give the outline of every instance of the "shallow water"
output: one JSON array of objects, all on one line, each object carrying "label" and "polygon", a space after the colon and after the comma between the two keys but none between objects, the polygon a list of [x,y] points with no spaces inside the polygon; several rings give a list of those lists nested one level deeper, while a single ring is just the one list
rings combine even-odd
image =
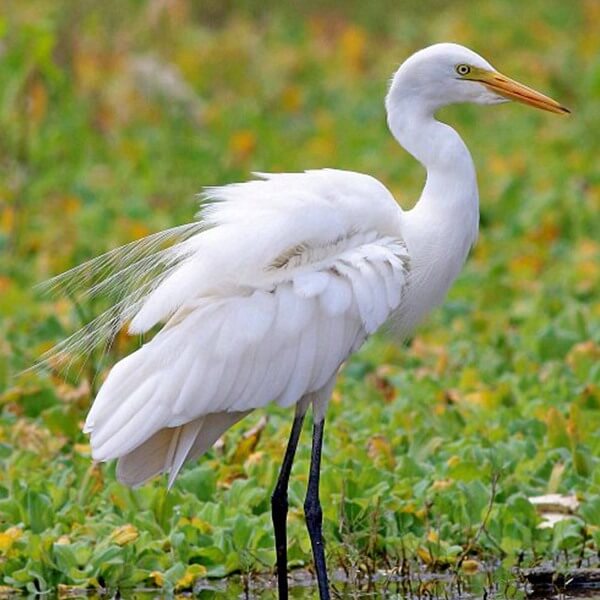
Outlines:
[{"label": "shallow water", "polygon": [[[567,582],[565,589],[554,588],[546,583],[536,588],[526,581],[527,577],[525,571],[519,574],[497,567],[483,570],[472,575],[445,573],[412,572],[409,577],[394,571],[378,571],[373,577],[366,577],[361,574],[347,574],[340,571],[332,574],[332,599],[345,600],[377,600],[381,599],[400,600],[576,600],[600,600],[600,571],[597,567],[568,571],[563,580]],[[271,575],[238,576],[217,580],[199,580],[192,591],[175,594],[176,598],[191,598],[205,600],[277,600],[276,579]],[[169,597],[163,590],[153,589],[123,590],[116,594],[102,595],[72,588],[58,596],[65,599],[82,598],[86,600],[104,600],[108,597],[146,600]],[[291,572],[289,598],[295,600],[319,600],[315,578],[308,570],[299,569]],[[543,567],[536,569],[537,577],[532,581],[540,581],[540,571],[544,582],[551,581],[556,572]]]},{"label": "shallow water", "polygon": [[[424,574],[408,579],[401,579],[396,575],[380,573],[372,580],[349,581],[343,573],[334,574],[332,598],[347,600],[372,600],[379,599],[402,600],[473,600],[477,599],[494,600],[506,599],[515,600],[573,600],[577,599],[600,600],[600,586],[596,583],[590,582],[590,586],[580,586],[575,589],[560,590],[551,588],[537,589],[496,570],[468,577],[448,575],[430,575]],[[207,581],[200,582],[194,593],[194,597],[206,600],[244,599],[261,600],[277,600],[276,582],[273,578],[257,577],[249,578],[235,577],[224,581],[213,582]],[[316,584],[310,572],[300,570],[291,573],[289,598],[298,600],[303,599],[310,600],[318,598]]]}]

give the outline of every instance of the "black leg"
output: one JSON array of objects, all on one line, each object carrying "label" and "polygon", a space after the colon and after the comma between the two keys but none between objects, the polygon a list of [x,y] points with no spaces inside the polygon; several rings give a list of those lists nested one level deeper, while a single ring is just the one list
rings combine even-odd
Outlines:
[{"label": "black leg", "polygon": [[319,590],[320,600],[326,600],[330,599],[322,533],[322,511],[319,498],[320,467],[324,425],[324,419],[314,424],[313,429],[312,452],[309,479],[304,508],[307,526],[311,542]]},{"label": "black leg", "polygon": [[286,523],[288,508],[288,486],[290,474],[304,419],[304,412],[300,413],[297,412],[294,420],[285,454],[276,485],[271,498],[272,516],[275,536],[279,600],[287,600],[288,596],[287,565],[287,544]]}]

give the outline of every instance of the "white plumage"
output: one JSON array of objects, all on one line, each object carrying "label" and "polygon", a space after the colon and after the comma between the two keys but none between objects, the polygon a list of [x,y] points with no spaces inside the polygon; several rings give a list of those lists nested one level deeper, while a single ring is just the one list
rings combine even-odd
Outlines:
[{"label": "white plumage", "polygon": [[87,287],[87,294],[114,293],[115,306],[57,348],[60,354],[86,348],[128,324],[130,334],[147,332],[157,324],[165,325],[151,341],[113,367],[96,398],[85,425],[96,461],[118,458],[118,479],[134,486],[161,472],[169,472],[171,484],[185,461],[200,455],[229,427],[251,411],[275,401],[282,406],[313,403],[317,422],[322,420],[338,367],[391,316],[400,335],[407,334],[430,309],[441,301],[460,270],[477,235],[478,199],[475,169],[465,144],[453,129],[433,118],[438,107],[454,102],[497,103],[512,98],[556,112],[566,112],[559,104],[496,73],[488,62],[464,47],[440,43],[411,56],[395,74],[386,101],[389,127],[398,141],[427,168],[427,182],[414,210],[403,212],[385,187],[367,174],[327,169],[295,174],[259,174],[256,181],[208,189],[206,204],[197,221],[124,246],[52,280],[51,284],[71,291]]},{"label": "white plumage", "polygon": [[[408,254],[400,233],[399,210],[386,188],[366,175],[325,169],[301,174],[263,175],[263,180],[211,189],[212,204],[201,215],[207,229],[171,248],[170,252],[184,257],[167,277],[146,296],[130,327],[130,332],[145,332],[162,320],[166,325],[150,342],[118,363],[106,378],[84,425],[91,436],[94,459],[120,458],[119,478],[134,485],[161,471],[171,472],[171,482],[189,454],[198,453],[197,438],[209,436],[212,441],[243,414],[272,402],[289,407],[306,395],[329,387],[341,363],[399,307],[408,274]],[[358,218],[366,200],[369,204],[369,213]]]}]

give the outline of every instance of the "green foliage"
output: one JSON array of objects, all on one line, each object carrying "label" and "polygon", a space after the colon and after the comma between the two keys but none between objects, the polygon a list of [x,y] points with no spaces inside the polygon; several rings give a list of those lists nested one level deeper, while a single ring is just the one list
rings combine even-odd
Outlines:
[{"label": "green foliage", "polygon": [[[269,570],[274,564],[269,498],[291,422],[291,413],[272,407],[266,427],[250,444],[242,436],[261,415],[249,417],[225,436],[224,446],[185,469],[171,493],[160,480],[131,491],[116,483],[113,465],[94,467],[80,426],[97,385],[108,366],[132,346],[120,335],[108,357],[92,356],[85,367],[76,363],[66,379],[57,373],[17,375],[43,351],[75,329],[95,307],[39,297],[32,286],[94,255],[143,235],[191,220],[199,187],[245,179],[252,170],[291,171],[330,166],[368,172],[385,182],[407,208],[418,195],[422,174],[412,159],[395,147],[385,127],[382,99],[390,73],[411,51],[434,41],[455,40],[477,49],[504,72],[552,94],[574,110],[568,119],[522,107],[451,107],[441,115],[457,126],[473,151],[478,168],[482,206],[482,236],[448,301],[404,348],[380,335],[345,367],[329,410],[322,482],[325,533],[331,562],[347,567],[396,563],[407,556],[432,569],[455,568],[466,559],[486,561],[502,558],[504,567],[594,555],[600,548],[600,221],[599,137],[600,66],[599,5],[593,0],[571,3],[542,0],[477,3],[425,1],[410,3],[307,3],[300,14],[277,3],[225,3],[55,2],[8,2],[0,17],[0,472],[0,584],[34,593],[64,585],[115,589],[157,585],[168,591],[189,589],[197,578]],[[296,567],[310,562],[310,549],[301,510],[309,464],[309,446],[305,432],[290,486],[289,562]],[[582,502],[577,514],[547,530],[526,497],[547,492],[576,493]]]}]

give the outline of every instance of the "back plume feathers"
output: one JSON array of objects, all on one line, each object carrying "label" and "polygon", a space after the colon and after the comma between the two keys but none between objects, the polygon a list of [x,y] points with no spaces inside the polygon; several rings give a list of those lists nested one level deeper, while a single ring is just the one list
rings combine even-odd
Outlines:
[{"label": "back plume feathers", "polygon": [[53,278],[38,286],[42,292],[52,296],[66,296],[79,303],[96,298],[106,298],[111,306],[80,329],[42,355],[33,369],[52,363],[68,367],[74,355],[85,354],[100,346],[107,347],[118,333],[140,310],[149,294],[185,260],[194,250],[185,243],[206,228],[206,224],[200,220],[156,233],[112,250]]}]

